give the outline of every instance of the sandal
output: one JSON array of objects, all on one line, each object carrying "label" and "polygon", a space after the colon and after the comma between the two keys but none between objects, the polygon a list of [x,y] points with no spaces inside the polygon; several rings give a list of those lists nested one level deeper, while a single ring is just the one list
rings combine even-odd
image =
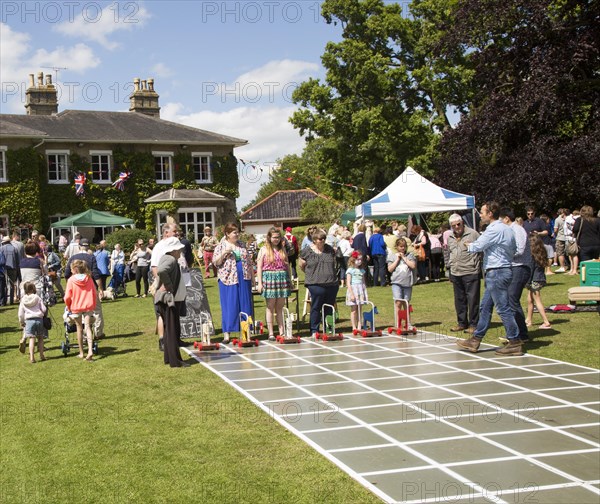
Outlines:
[{"label": "sandal", "polygon": [[36,362],[37,361],[33,358],[30,358],[30,362],[31,364],[35,364]]},{"label": "sandal", "polygon": [[92,356],[88,356],[87,358],[86,356],[84,360],[88,362],[94,362],[94,360]]},{"label": "sandal", "polygon": [[552,328],[551,324],[545,324],[545,323],[541,325],[537,328],[540,329],[552,329]]}]

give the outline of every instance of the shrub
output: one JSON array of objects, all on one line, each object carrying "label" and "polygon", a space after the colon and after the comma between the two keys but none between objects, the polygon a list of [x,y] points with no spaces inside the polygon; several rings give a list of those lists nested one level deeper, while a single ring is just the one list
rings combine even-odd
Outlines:
[{"label": "shrub", "polygon": [[121,249],[127,254],[132,251],[137,240],[141,238],[147,243],[149,238],[154,236],[152,232],[146,230],[134,228],[127,228],[114,231],[105,237],[107,243],[107,247],[110,251],[114,249],[115,244],[119,243],[121,245]]}]

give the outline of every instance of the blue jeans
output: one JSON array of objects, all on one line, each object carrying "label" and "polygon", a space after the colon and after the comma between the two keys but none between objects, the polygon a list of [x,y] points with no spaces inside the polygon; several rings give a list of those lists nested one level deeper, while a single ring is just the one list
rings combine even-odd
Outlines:
[{"label": "blue jeans", "polygon": [[528,340],[528,330],[526,324],[525,317],[520,300],[523,290],[531,275],[531,269],[527,266],[518,266],[512,268],[513,275],[509,290],[509,300],[510,306],[514,313],[515,321],[518,327],[519,338],[523,340]]},{"label": "blue jeans", "polygon": [[519,339],[519,332],[515,317],[509,301],[509,290],[513,275],[512,268],[501,268],[487,271],[485,277],[485,289],[483,297],[480,304],[480,314],[478,324],[473,336],[483,338],[489,328],[490,323],[494,306],[503,323],[506,333],[506,337],[510,340]]},{"label": "blue jeans", "polygon": [[318,332],[321,321],[321,311],[324,303],[325,304],[335,305],[339,285],[337,284],[324,285],[314,284],[306,286],[310,293],[311,298],[310,327],[311,334]]}]

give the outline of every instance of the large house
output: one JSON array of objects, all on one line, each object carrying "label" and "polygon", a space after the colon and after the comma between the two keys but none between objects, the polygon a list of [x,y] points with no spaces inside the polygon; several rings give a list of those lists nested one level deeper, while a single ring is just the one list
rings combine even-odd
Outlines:
[{"label": "large house", "polygon": [[[238,195],[237,161],[233,154],[234,148],[247,144],[244,140],[167,121],[160,118],[159,96],[154,89],[154,80],[134,79],[134,90],[130,97],[130,112],[115,112],[68,110],[58,112],[57,90],[50,76],[39,73],[36,82],[32,73],[26,93],[26,115],[0,114],[0,232],[6,233],[8,229],[21,228],[23,235],[32,227],[47,230],[51,223],[89,208],[111,211],[135,219],[136,225],[158,230],[161,224],[171,219],[178,221],[187,234],[198,240],[202,237],[205,225],[218,226],[236,217],[235,199]],[[75,177],[82,173],[86,176],[83,195],[75,195]],[[120,173],[131,173],[121,192],[114,184]]]}]

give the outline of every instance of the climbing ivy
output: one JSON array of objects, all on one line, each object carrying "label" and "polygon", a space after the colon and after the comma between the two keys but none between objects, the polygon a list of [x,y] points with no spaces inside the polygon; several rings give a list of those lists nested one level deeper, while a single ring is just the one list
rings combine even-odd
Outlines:
[{"label": "climbing ivy", "polygon": [[[57,214],[76,214],[90,208],[109,211],[133,219],[138,228],[154,229],[156,210],[163,209],[172,215],[177,213],[180,202],[169,202],[149,205],[143,202],[149,197],[171,187],[156,183],[153,157],[151,153],[134,151],[132,146],[119,145],[112,148],[113,171],[112,180],[117,180],[121,171],[130,171],[133,176],[124,184],[124,190],[120,191],[110,184],[99,184],[92,182],[91,159],[74,153],[69,156],[69,184],[47,184],[47,158],[31,147],[8,150],[6,155],[8,183],[0,184],[0,214],[8,215],[11,227],[33,227],[43,230],[50,228],[49,216]],[[231,152],[228,156],[216,156],[212,158],[213,184],[195,184],[191,153],[179,150],[173,157],[173,187],[191,189],[201,188],[232,198],[239,198],[237,161]],[[73,180],[78,172],[86,173],[84,196],[76,196]]]}]

